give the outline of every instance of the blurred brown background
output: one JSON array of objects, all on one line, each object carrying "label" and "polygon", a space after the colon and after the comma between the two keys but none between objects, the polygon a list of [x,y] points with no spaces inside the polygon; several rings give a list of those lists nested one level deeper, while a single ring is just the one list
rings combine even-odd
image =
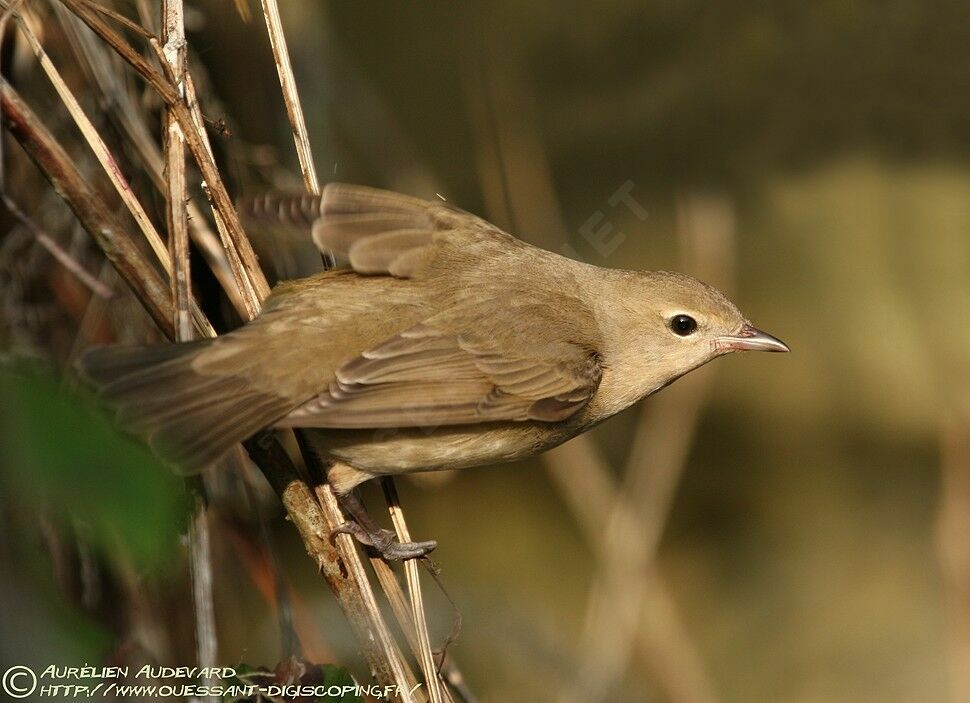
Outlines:
[{"label": "blurred brown background", "polygon": [[[793,354],[730,356],[595,430],[591,443],[528,463],[481,469],[400,484],[413,536],[438,539],[442,581],[463,615],[462,634],[452,650],[482,701],[969,701],[970,451],[970,401],[970,6],[961,2],[672,2],[322,3],[287,0],[282,8],[321,179],[366,183],[432,198],[437,193],[534,243],[607,267],[685,269],[726,287],[753,322],[788,342]],[[229,2],[199,2],[189,38],[222,104],[217,108],[253,160],[285,164],[262,178],[238,177],[237,194],[300,184],[267,40],[257,18],[246,24]],[[224,535],[215,532],[216,594],[221,656],[227,661],[278,661],[276,622]],[[280,561],[337,660],[353,664],[356,650],[334,600],[314,574],[291,528],[272,522]],[[625,485],[636,502],[581,514],[597,491],[587,481]],[[452,626],[452,607],[429,585],[433,639],[442,640]]]}]

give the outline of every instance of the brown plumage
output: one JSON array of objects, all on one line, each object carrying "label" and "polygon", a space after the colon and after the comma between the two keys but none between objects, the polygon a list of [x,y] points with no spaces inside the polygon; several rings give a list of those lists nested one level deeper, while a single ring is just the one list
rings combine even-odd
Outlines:
[{"label": "brown plumage", "polygon": [[330,478],[341,493],[376,475],[467,466],[524,457],[561,443],[719,355],[737,349],[788,350],[781,343],[750,326],[732,303],[711,287],[678,273],[609,270],[577,262],[525,244],[477,217],[450,206],[363,187],[330,184],[320,198],[263,198],[248,204],[248,220],[307,229],[320,249],[332,252],[349,267],[277,285],[257,319],[218,339],[169,346],[95,349],[83,359],[83,369],[118,409],[122,421],[145,437],[164,456],[190,471],[214,460],[233,445],[266,426],[310,428],[312,443],[325,457],[342,460]]}]

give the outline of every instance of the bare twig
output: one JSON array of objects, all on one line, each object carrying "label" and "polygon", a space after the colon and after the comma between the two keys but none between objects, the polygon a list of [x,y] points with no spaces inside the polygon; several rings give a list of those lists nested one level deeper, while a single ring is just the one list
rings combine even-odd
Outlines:
[{"label": "bare twig", "polygon": [[0,188],[3,200],[7,208],[26,228],[34,237],[38,244],[51,254],[58,262],[73,274],[96,295],[105,300],[110,299],[114,294],[112,290],[90,273],[77,261],[73,258],[49,235],[14,202],[3,188]]},{"label": "bare twig", "polygon": [[0,85],[0,107],[11,133],[37,165],[75,214],[158,325],[170,338],[174,337],[173,312],[168,287],[154,267],[148,262],[125,234],[125,228],[107,208],[102,197],[94,191],[78,170],[71,159],[33,112],[10,85],[4,79]]}]

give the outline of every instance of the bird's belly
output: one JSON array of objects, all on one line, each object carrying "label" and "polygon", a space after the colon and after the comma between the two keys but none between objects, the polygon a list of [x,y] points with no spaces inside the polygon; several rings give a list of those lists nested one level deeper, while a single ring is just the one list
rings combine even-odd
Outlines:
[{"label": "bird's belly", "polygon": [[307,431],[317,451],[347,464],[364,474],[357,482],[380,475],[451,469],[511,461],[544,451],[572,437],[576,432],[566,424],[531,423],[493,423],[486,425],[452,426],[433,428],[409,428],[350,430],[315,429]]}]

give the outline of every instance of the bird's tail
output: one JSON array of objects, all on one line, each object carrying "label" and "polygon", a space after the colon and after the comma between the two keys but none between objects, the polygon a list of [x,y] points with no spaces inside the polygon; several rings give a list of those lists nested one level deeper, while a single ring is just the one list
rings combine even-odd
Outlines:
[{"label": "bird's tail", "polygon": [[92,349],[79,362],[81,373],[100,389],[100,394],[107,404],[117,410],[118,420],[122,426],[145,439],[159,455],[183,471],[193,472],[218,459],[231,447],[270,424],[286,411],[279,398],[253,392],[239,376],[200,374],[192,364],[212,343],[212,339],[186,343],[133,347],[116,346]]}]

